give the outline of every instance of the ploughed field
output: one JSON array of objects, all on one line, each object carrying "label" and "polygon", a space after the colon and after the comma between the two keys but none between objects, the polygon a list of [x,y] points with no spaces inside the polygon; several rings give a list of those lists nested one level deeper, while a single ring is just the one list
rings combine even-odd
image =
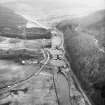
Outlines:
[{"label": "ploughed field", "polygon": [[103,10],[95,13],[86,17],[85,17],[78,19],[69,20],[65,20],[59,23],[56,27],[64,33],[64,44],[66,52],[66,54],[65,54],[70,64],[73,71],[76,75],[79,80],[81,85],[85,92],[88,96],[91,101],[92,101],[93,105],[105,105],[105,45],[104,47],[105,39],[105,10]]}]

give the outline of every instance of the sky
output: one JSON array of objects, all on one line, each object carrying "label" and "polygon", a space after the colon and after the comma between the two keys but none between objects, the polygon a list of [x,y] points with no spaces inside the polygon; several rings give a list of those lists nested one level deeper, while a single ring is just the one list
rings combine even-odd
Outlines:
[{"label": "sky", "polygon": [[59,10],[65,10],[64,13],[67,10],[71,12],[75,12],[74,13],[76,12],[78,16],[80,13],[80,15],[85,13],[85,11],[88,12],[90,12],[105,8],[105,0],[0,0],[0,3],[3,3],[5,5],[6,2],[6,5],[10,5],[11,7],[12,8],[16,10],[17,11],[24,11],[28,12],[33,10],[37,11],[38,9],[39,11],[42,10],[45,12],[49,12],[49,11],[51,12],[56,10],[54,9]]},{"label": "sky", "polygon": [[39,21],[44,20],[48,20],[50,21],[53,17],[53,19],[57,17],[57,20],[59,16],[60,18],[64,16],[66,17],[70,16],[71,17],[78,17],[85,16],[95,11],[97,11],[105,8],[105,0],[0,0],[0,2],[1,4],[6,6],[15,11],[15,12],[21,14],[19,15],[24,15],[24,17],[31,19],[36,19],[34,18],[41,20]]},{"label": "sky", "polygon": [[78,7],[79,6],[83,6],[97,8],[104,8],[105,3],[104,5],[105,1],[105,0],[0,0],[0,3],[4,3],[13,2],[29,2],[33,4],[38,3],[43,3],[44,4],[50,2],[51,3],[55,3],[56,4],[57,2],[58,5],[62,5],[62,4],[66,6],[66,5],[70,6],[69,5],[73,4],[73,5]]}]

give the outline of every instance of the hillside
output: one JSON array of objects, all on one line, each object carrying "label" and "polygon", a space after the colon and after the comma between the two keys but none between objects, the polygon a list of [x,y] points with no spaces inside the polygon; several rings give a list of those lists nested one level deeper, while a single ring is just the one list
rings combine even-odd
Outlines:
[{"label": "hillside", "polygon": [[79,27],[82,32],[86,32],[94,36],[95,36],[95,38],[100,42],[98,43],[102,46],[105,46],[105,10],[100,10],[102,11],[98,11],[93,14],[90,15],[86,17],[82,18],[78,20]]},{"label": "hillside", "polygon": [[72,20],[65,20],[60,22],[56,27],[64,33],[64,45],[66,52],[66,54],[65,54],[71,66],[72,70],[75,74],[77,77],[81,85],[81,86],[90,99],[94,104],[92,105],[105,105],[104,99],[105,101],[105,93],[104,95],[105,88],[104,90],[105,84],[105,65],[105,46],[104,48],[105,42],[105,13],[103,9],[102,11],[98,11],[85,17],[80,18],[76,18]]},{"label": "hillside", "polygon": [[16,14],[11,10],[7,8],[0,5],[0,26],[12,26],[13,27],[22,25],[26,24],[27,21],[23,18],[20,16]]}]

